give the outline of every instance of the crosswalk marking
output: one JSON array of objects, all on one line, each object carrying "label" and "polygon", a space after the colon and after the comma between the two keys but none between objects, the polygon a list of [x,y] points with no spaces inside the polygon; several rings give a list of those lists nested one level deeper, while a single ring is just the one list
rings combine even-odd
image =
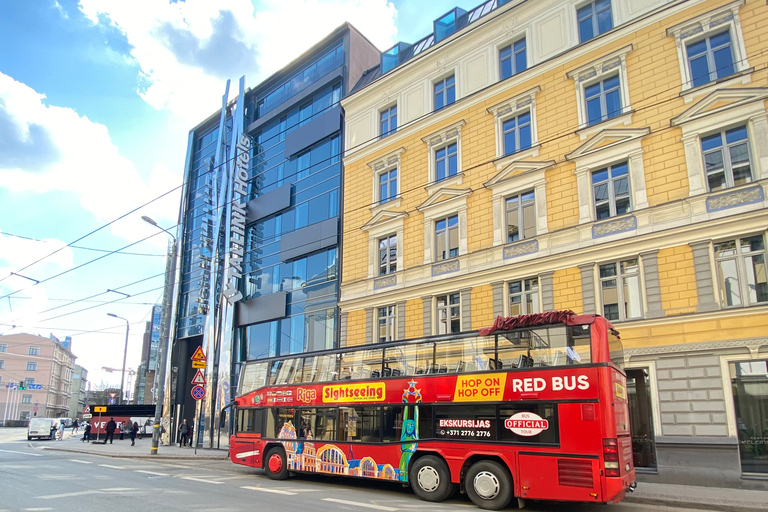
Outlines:
[{"label": "crosswalk marking", "polygon": [[104,464],[99,464],[100,467],[104,467],[108,468],[121,470],[125,469],[124,467],[112,465]]},{"label": "crosswalk marking", "polygon": [[355,506],[385,511],[397,511],[401,509],[379,505],[358,502],[338,499],[332,498],[324,498],[321,500],[325,501]]},{"label": "crosswalk marking", "polygon": [[94,462],[79,460],[75,459],[71,459],[68,461],[72,462],[84,464],[91,464]]},{"label": "crosswalk marking", "polygon": [[26,455],[31,456],[42,456],[42,454],[33,453],[17,451],[0,449],[0,452],[11,453]]},{"label": "crosswalk marking", "polygon": [[285,491],[277,489],[271,489],[258,487],[248,486],[241,486],[241,488],[250,490],[259,491],[277,494],[286,495],[295,495],[299,493],[293,492]]},{"label": "crosswalk marking", "polygon": [[148,474],[158,476],[170,476],[169,474],[145,470],[134,470],[135,472]]},{"label": "crosswalk marking", "polygon": [[225,482],[210,480],[205,478],[201,478],[189,476],[185,476],[180,478],[187,480],[188,480],[205,483],[216,484],[222,484]]}]

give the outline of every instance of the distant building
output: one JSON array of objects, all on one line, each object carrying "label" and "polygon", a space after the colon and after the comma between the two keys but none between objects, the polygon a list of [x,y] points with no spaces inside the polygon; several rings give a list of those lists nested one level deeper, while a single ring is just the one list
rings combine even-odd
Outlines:
[{"label": "distant building", "polygon": [[87,380],[88,370],[87,370],[79,365],[75,365],[72,379],[71,394],[69,401],[69,412],[67,416],[72,418],[79,417],[82,413],[86,403],[87,389]]},{"label": "distant building", "polygon": [[[7,385],[23,383],[24,390],[19,390],[17,401],[10,405],[18,404],[18,412],[7,420],[27,420],[31,417],[64,417],[69,414],[72,383],[76,357],[57,340],[30,334],[14,334],[0,337],[0,385],[4,391]],[[0,394],[0,411],[6,412],[6,402],[9,398],[10,393],[4,392]]]},{"label": "distant building", "polygon": [[162,315],[162,306],[154,305],[152,313],[152,319],[146,323],[146,328],[143,339],[141,359],[136,378],[134,392],[134,404],[153,404],[155,401],[154,384],[160,334],[160,327]]}]

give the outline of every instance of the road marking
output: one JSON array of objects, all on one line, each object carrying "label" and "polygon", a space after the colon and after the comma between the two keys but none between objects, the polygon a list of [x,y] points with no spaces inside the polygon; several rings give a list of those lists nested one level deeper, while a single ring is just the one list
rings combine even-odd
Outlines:
[{"label": "road marking", "polygon": [[61,498],[81,496],[101,493],[101,490],[89,490],[87,491],[81,491],[52,495],[42,496],[36,497],[39,499],[49,500],[50,499],[57,499]]},{"label": "road marking", "polygon": [[356,506],[378,510],[389,511],[397,511],[400,509],[396,508],[388,507],[379,505],[363,503],[351,501],[332,498],[322,498],[323,501],[333,502],[347,505]]},{"label": "road marking", "polygon": [[71,459],[68,461],[72,462],[84,464],[91,464],[94,462],[79,460],[75,459]]},{"label": "road marking", "polygon": [[8,450],[4,450],[0,449],[0,452],[11,453],[27,455],[32,456],[41,456],[44,454],[31,453],[18,451]]},{"label": "road marking", "polygon": [[144,470],[134,470],[135,472],[142,473],[159,476],[170,476],[169,474],[165,473],[156,472]]},{"label": "road marking", "polygon": [[125,469],[124,467],[111,465],[105,464],[99,464],[100,467],[104,467],[113,469],[117,469],[120,470]]},{"label": "road marking", "polygon": [[277,494],[286,495],[295,495],[299,493],[293,492],[285,491],[277,489],[272,489],[264,488],[249,486],[242,486],[241,488],[250,490],[259,491]]},{"label": "road marking", "polygon": [[186,476],[180,478],[187,480],[188,480],[205,483],[216,484],[222,484],[225,482],[209,480],[205,478]]},{"label": "road marking", "polygon": [[46,507],[43,507],[39,508],[26,508],[22,510],[32,512],[35,511],[49,511],[54,509],[52,508]]}]

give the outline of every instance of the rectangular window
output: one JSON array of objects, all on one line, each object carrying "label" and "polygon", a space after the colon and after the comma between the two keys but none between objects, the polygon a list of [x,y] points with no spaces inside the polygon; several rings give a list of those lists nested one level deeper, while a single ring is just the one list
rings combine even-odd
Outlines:
[{"label": "rectangular window", "polygon": [[587,117],[587,121],[589,125],[595,124],[619,115],[622,111],[620,87],[620,79],[618,75],[614,75],[584,88]]},{"label": "rectangular window", "polygon": [[292,408],[272,408],[267,410],[267,416],[265,437],[270,438],[278,438],[285,424],[290,421],[295,426],[295,410]]},{"label": "rectangular window", "polygon": [[535,209],[535,200],[534,191],[529,191],[507,198],[505,202],[505,216],[507,228],[507,243],[514,242],[526,238],[530,238],[536,236]]},{"label": "rectangular window", "polygon": [[378,407],[368,407],[359,406],[355,407],[341,407],[339,411],[340,418],[339,422],[341,433],[339,440],[348,442],[350,441],[373,442],[377,443],[381,441],[382,431],[382,410]]},{"label": "rectangular window", "polygon": [[379,239],[379,275],[384,275],[393,273],[397,271],[397,235],[391,235],[391,236]]},{"label": "rectangular window", "polygon": [[453,75],[435,83],[433,88],[434,94],[434,109],[438,110],[455,102],[455,78]]},{"label": "rectangular window", "polygon": [[595,37],[612,29],[613,28],[612,19],[611,4],[610,0],[596,0],[585,5],[577,10],[577,18],[578,22],[580,43],[583,43]]},{"label": "rectangular window", "polygon": [[752,168],[749,149],[749,143],[747,129],[745,125],[701,138],[702,149],[709,191],[724,189],[752,182]]},{"label": "rectangular window", "polygon": [[24,381],[24,386],[28,388],[32,385],[35,384],[35,379],[33,378],[25,378]]},{"label": "rectangular window", "polygon": [[763,236],[753,236],[716,243],[714,246],[721,301],[722,307],[749,306],[768,302],[768,282],[766,274],[766,254]]},{"label": "rectangular window", "polygon": [[504,121],[502,127],[503,131],[504,155],[509,155],[531,147],[531,114],[528,112]]},{"label": "rectangular window", "polygon": [[379,202],[382,204],[397,198],[397,167],[380,173],[378,182],[379,192]]},{"label": "rectangular window", "polygon": [[445,179],[456,175],[458,171],[457,148],[457,143],[453,143],[435,151],[436,181],[441,181]]},{"label": "rectangular window", "polygon": [[390,134],[395,133],[397,129],[397,106],[395,105],[380,112],[380,136],[383,138]]},{"label": "rectangular window", "polygon": [[[383,407],[383,442],[396,442],[413,440],[418,439],[428,439],[433,437],[432,416],[432,407],[428,405],[414,406],[408,405],[406,406],[391,406]],[[412,421],[416,431],[412,433],[407,432],[403,433],[403,425],[408,423]]]},{"label": "rectangular window", "polygon": [[601,294],[603,306],[603,314],[607,319],[620,321],[638,318],[642,317],[642,301],[640,287],[639,260],[635,258],[618,262],[600,265]]},{"label": "rectangular window", "polygon": [[262,433],[265,414],[265,409],[237,409],[237,432],[256,433],[260,434]]},{"label": "rectangular window", "polygon": [[27,365],[27,371],[36,371],[37,369],[37,362],[28,362]]},{"label": "rectangular window", "polygon": [[32,395],[30,394],[23,394],[22,397],[22,404],[31,404],[32,402]]},{"label": "rectangular window", "polygon": [[627,161],[602,169],[592,172],[592,178],[595,206],[595,219],[599,220],[627,213],[631,210],[631,205],[629,185],[628,166]]},{"label": "rectangular window", "polygon": [[301,430],[296,434],[300,437],[311,438],[318,441],[335,441],[338,435],[337,428],[338,410],[335,408],[300,409],[301,422],[297,425],[301,425]]},{"label": "rectangular window", "polygon": [[457,333],[461,331],[460,320],[461,313],[460,308],[460,293],[454,293],[452,294],[437,296],[437,334]]},{"label": "rectangular window", "polygon": [[30,346],[29,349],[29,355],[39,355],[40,351],[40,347],[36,346]]},{"label": "rectangular window", "polygon": [[0,344],[0,353],[5,353],[7,350],[7,345],[5,344]]},{"label": "rectangular window", "polygon": [[396,310],[395,306],[386,306],[378,308],[378,342],[383,343],[393,341],[396,339],[395,333],[396,325]]},{"label": "rectangular window", "polygon": [[692,86],[696,87],[721,78],[729,76],[735,72],[730,33],[728,30],[700,40],[686,44],[687,59],[691,74]]},{"label": "rectangular window", "polygon": [[501,49],[499,53],[500,71],[500,77],[502,80],[519,73],[527,69],[526,42],[525,37]]},{"label": "rectangular window", "polygon": [[531,278],[518,281],[509,282],[509,316],[514,316],[537,313],[540,313],[539,300],[539,287],[538,278]]},{"label": "rectangular window", "polygon": [[4,360],[0,360],[0,370],[4,369]]},{"label": "rectangular window", "polygon": [[435,225],[436,241],[436,261],[445,260],[458,256],[459,246],[458,214],[436,221]]}]

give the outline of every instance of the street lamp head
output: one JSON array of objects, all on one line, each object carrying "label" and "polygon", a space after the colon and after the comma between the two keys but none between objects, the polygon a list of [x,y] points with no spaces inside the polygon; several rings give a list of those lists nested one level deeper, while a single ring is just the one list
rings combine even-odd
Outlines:
[{"label": "street lamp head", "polygon": [[151,218],[147,216],[141,216],[141,219],[146,222],[152,225],[157,227],[158,226],[156,222]]},{"label": "street lamp head", "polygon": [[111,317],[115,317],[117,318],[119,317],[115,314],[111,313],[107,313],[107,315]]}]

